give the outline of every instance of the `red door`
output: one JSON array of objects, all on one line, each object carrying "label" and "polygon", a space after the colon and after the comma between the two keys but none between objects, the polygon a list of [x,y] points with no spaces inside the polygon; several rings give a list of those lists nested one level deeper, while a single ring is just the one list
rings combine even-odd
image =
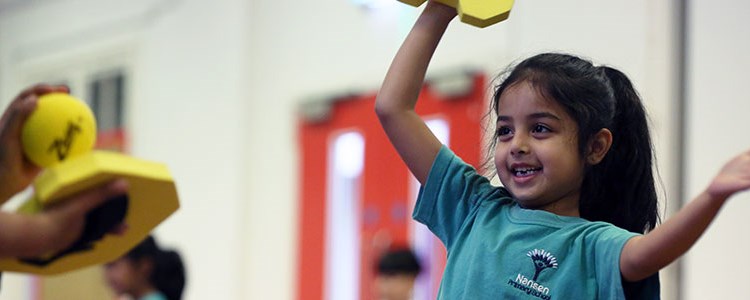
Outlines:
[{"label": "red door", "polygon": [[[415,299],[434,299],[445,262],[445,250],[438,240],[421,225],[410,219],[417,187],[414,179],[391,145],[380,126],[374,111],[375,92],[332,100],[327,118],[312,120],[301,116],[298,127],[301,159],[299,235],[297,293],[297,299],[370,299],[376,260],[384,250],[395,245],[407,245],[415,249],[425,269],[415,288]],[[417,110],[430,124],[436,124],[436,134],[468,163],[478,167],[482,156],[481,123],[486,110],[485,93],[487,89],[483,75],[467,74],[468,85],[461,93],[446,95],[428,81],[423,88]]]}]

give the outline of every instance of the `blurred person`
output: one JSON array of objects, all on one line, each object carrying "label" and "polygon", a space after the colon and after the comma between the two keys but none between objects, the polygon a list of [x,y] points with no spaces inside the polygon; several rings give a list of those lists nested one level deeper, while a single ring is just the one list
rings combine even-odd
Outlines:
[{"label": "blurred person", "polygon": [[412,299],[414,283],[417,277],[420,273],[422,268],[415,254],[409,248],[401,248],[388,251],[380,257],[377,266],[375,282],[375,300],[407,300]]},{"label": "blurred person", "polygon": [[122,257],[105,265],[104,270],[106,281],[115,294],[123,299],[146,300],[181,300],[185,284],[185,269],[180,255],[176,251],[160,249],[152,235],[148,237]]}]

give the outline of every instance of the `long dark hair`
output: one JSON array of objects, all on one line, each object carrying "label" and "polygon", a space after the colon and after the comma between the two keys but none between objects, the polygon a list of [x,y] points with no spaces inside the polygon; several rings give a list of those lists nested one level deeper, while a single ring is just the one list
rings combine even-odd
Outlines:
[{"label": "long dark hair", "polygon": [[[517,83],[528,82],[544,97],[559,103],[576,122],[578,127],[578,143],[579,151],[583,157],[592,137],[604,127],[613,133],[613,144],[601,163],[586,167],[580,195],[579,210],[582,218],[592,221],[605,221],[632,232],[643,233],[654,228],[659,219],[653,169],[653,149],[645,110],[640,98],[625,74],[611,67],[596,67],[589,61],[568,54],[546,53],[528,58],[514,67],[495,89],[492,100],[492,112],[497,112],[499,98],[505,90]],[[494,139],[489,147],[494,148]]]},{"label": "long dark hair", "polygon": [[185,283],[185,269],[180,255],[175,250],[164,250],[159,247],[152,236],[148,236],[146,239],[126,254],[127,258],[135,262],[141,261],[147,259],[151,261],[153,266],[149,279],[150,283],[170,300],[177,300],[181,299]]}]

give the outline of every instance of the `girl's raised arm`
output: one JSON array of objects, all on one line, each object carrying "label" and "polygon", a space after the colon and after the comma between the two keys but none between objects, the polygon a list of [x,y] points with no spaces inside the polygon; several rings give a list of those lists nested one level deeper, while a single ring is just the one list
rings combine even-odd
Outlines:
[{"label": "girl's raised arm", "polygon": [[739,155],[727,163],[713,180],[707,189],[666,222],[645,235],[631,238],[623,248],[620,260],[621,273],[626,280],[635,281],[645,278],[671,263],[685,253],[697,240],[707,228],[727,199],[734,194],[750,188],[750,151]]},{"label": "girl's raised arm", "polygon": [[383,128],[399,154],[417,179],[424,185],[434,160],[441,146],[440,142],[432,133],[415,111],[415,107],[430,60],[439,42],[449,23],[457,14],[454,8],[434,2],[429,2],[411,30],[395,57],[388,71],[377,97],[375,110]]}]

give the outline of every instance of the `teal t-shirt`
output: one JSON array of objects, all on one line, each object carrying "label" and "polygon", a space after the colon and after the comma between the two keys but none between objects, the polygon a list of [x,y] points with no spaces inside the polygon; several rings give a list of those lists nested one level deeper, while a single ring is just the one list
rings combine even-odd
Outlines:
[{"label": "teal t-shirt", "polygon": [[144,296],[137,300],[167,300],[166,296],[163,294],[157,291],[154,291]]},{"label": "teal t-shirt", "polygon": [[[434,162],[426,183],[420,191],[413,217],[427,226],[444,244],[448,252],[447,262],[439,292],[438,299],[625,299],[619,266],[620,253],[626,241],[637,235],[605,222],[591,222],[581,218],[560,216],[545,211],[525,209],[515,203],[506,189],[493,186],[472,167],[461,160],[448,147],[443,147]],[[637,294],[639,299],[659,299],[658,275],[649,278],[650,284],[643,285]]]}]

